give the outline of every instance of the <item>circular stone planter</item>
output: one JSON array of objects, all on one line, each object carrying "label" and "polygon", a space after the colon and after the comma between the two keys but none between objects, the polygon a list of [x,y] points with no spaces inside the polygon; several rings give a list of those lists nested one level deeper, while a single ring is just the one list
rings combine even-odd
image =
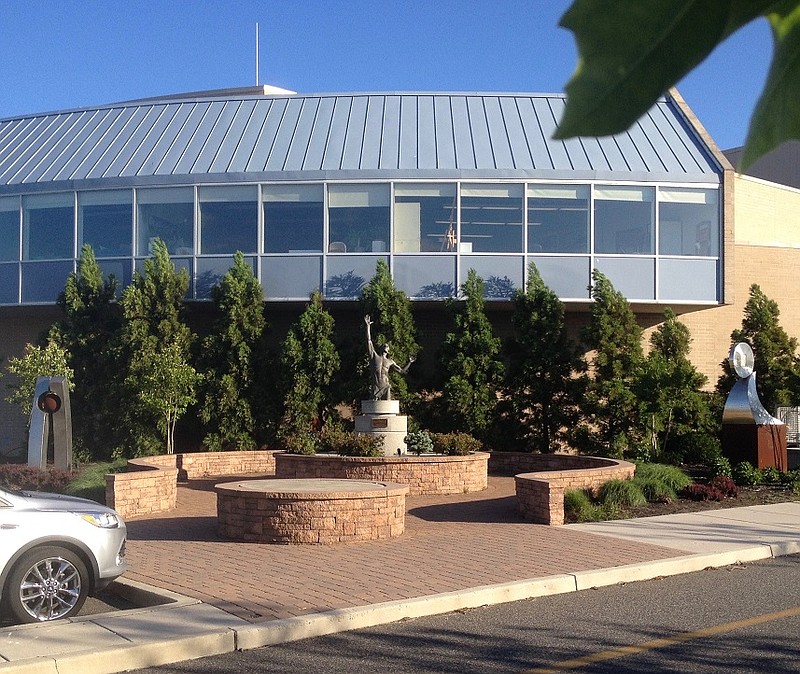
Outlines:
[{"label": "circular stone planter", "polygon": [[290,479],[324,478],[398,483],[408,485],[410,495],[441,495],[477,492],[487,488],[487,470],[489,454],[484,451],[464,456],[413,455],[374,457],[360,457],[320,454],[307,455],[293,454],[276,454],[275,474],[277,478]]},{"label": "circular stone planter", "polygon": [[216,484],[218,531],[221,537],[246,542],[292,544],[326,544],[384,539],[401,535],[404,531],[406,486],[401,484],[346,480],[304,479],[274,479],[270,480],[252,480]]}]

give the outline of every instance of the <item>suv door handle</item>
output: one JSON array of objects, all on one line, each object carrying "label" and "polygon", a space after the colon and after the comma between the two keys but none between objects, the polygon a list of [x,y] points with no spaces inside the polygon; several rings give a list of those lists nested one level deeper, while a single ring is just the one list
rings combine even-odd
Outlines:
[{"label": "suv door handle", "polygon": [[19,524],[4,523],[0,525],[0,530],[9,530],[18,528]]}]

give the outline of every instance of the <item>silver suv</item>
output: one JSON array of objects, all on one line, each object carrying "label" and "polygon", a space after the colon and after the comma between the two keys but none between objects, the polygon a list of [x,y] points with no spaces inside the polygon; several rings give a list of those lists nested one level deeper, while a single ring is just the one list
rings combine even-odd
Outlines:
[{"label": "silver suv", "polygon": [[87,499],[47,493],[0,489],[0,610],[17,622],[48,621],[75,615],[81,608],[87,596],[100,590],[126,570],[125,554],[126,526],[121,517],[113,510]]}]

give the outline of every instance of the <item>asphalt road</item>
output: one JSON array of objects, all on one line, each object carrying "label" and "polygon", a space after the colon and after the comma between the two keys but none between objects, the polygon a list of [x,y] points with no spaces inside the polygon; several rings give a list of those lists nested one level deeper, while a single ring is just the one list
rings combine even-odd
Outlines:
[{"label": "asphalt road", "polygon": [[566,671],[630,673],[695,672],[699,673],[764,672],[775,674],[800,673],[800,554],[764,562],[499,605],[282,645],[143,670],[139,674],[223,673],[324,674],[428,673],[535,674]]}]

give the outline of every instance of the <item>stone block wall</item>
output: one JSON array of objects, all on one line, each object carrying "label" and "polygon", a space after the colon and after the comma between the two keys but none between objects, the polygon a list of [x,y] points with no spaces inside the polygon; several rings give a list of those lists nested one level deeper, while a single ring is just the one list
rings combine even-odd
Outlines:
[{"label": "stone block wall", "polygon": [[126,519],[169,510],[176,507],[177,491],[177,481],[215,476],[248,474],[269,476],[275,473],[275,455],[280,450],[260,450],[262,451],[217,452],[159,455],[128,460],[128,472],[106,475],[106,503]]},{"label": "stone block wall", "polygon": [[319,455],[276,454],[275,477],[288,479],[307,478],[351,479],[365,481],[398,483],[410,486],[410,495],[440,495],[477,492],[487,488],[487,469],[489,453],[480,452],[466,456],[418,456],[405,455],[401,457],[343,457],[336,455]]},{"label": "stone block wall", "polygon": [[405,485],[393,484],[385,487],[354,492],[304,493],[282,493],[274,494],[237,491],[234,485],[217,488],[217,510],[218,532],[223,537],[244,542],[290,544],[328,544],[385,539],[402,535],[405,522],[405,497],[409,489]]},{"label": "stone block wall", "polygon": [[[536,523],[558,526],[564,524],[564,493],[569,490],[588,489],[595,491],[606,482],[613,479],[628,479],[634,476],[635,466],[628,462],[598,457],[576,457],[555,454],[547,456],[553,457],[553,461],[559,461],[558,457],[564,458],[566,465],[560,470],[544,470],[515,475],[516,494],[520,509],[525,518]],[[580,468],[574,459],[582,459]]]}]

